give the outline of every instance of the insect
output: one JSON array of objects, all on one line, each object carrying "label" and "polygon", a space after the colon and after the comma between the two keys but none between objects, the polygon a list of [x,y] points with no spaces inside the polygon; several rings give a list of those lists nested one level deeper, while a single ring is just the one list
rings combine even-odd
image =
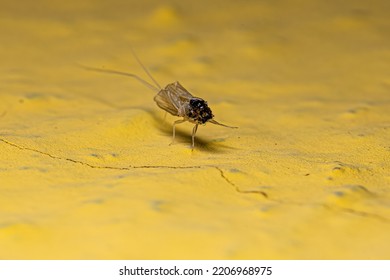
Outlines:
[{"label": "insect", "polygon": [[158,107],[174,116],[181,117],[183,119],[177,120],[173,123],[173,139],[171,144],[174,143],[175,137],[175,129],[176,125],[187,121],[195,124],[192,130],[192,150],[195,145],[195,135],[199,125],[203,125],[208,122],[213,124],[231,128],[238,128],[236,127],[230,126],[217,122],[214,118],[214,116],[210,108],[205,100],[199,97],[195,97],[182,86],[178,81],[168,84],[163,89],[153,77],[147,68],[143,64],[132,49],[132,54],[154,84],[152,84],[134,74],[130,73],[107,69],[103,69],[81,66],[85,69],[95,71],[113,74],[128,76],[135,78],[147,87],[158,92],[155,96],[154,99]]}]

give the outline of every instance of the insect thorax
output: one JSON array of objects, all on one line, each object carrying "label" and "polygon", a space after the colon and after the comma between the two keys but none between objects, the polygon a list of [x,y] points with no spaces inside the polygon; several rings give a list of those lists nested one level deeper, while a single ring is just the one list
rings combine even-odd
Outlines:
[{"label": "insect thorax", "polygon": [[213,118],[213,115],[211,110],[208,106],[206,101],[200,98],[191,98],[188,105],[187,116],[190,120],[196,123],[203,124],[207,122],[209,120]]}]

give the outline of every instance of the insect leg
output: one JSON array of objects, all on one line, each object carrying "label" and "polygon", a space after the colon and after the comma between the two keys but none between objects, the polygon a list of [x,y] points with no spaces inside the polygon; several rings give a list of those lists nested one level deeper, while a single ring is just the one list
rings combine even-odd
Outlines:
[{"label": "insect leg", "polygon": [[175,128],[176,124],[178,124],[187,121],[183,119],[181,120],[176,120],[173,124],[173,137],[172,141],[170,145],[174,143],[175,137]]},{"label": "insect leg", "polygon": [[194,142],[195,136],[198,126],[198,124],[196,124],[193,129],[192,134],[192,150],[194,147]]}]

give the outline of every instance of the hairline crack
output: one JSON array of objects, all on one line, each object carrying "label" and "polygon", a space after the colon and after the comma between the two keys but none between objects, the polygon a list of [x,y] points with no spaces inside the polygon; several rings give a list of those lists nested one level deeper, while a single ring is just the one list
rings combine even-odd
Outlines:
[{"label": "hairline crack", "polygon": [[142,169],[165,169],[163,168],[170,169],[199,169],[207,167],[213,168],[219,171],[221,178],[227,183],[235,188],[236,192],[244,194],[259,194],[268,199],[267,193],[260,191],[253,190],[253,191],[249,190],[249,191],[242,190],[227,177],[224,172],[220,167],[213,165],[205,165],[181,166],[159,165],[132,165],[125,167],[102,166],[90,164],[85,162],[69,158],[57,156],[35,149],[19,145],[4,139],[0,137],[0,141],[11,146],[21,150],[25,150],[40,154],[54,159],[60,160],[64,160],[72,163],[79,164],[95,169],[123,170]]}]

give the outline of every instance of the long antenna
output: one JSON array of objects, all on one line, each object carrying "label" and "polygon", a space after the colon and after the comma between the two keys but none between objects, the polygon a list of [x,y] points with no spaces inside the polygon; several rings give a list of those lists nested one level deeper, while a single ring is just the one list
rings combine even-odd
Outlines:
[{"label": "long antenna", "polygon": [[229,128],[239,128],[237,127],[230,126],[220,123],[213,119],[211,119],[207,121],[210,123],[214,123],[212,124],[218,125]]},{"label": "long antenna", "polygon": [[107,69],[103,69],[85,66],[80,64],[78,65],[86,70],[92,71],[99,72],[114,74],[132,77],[136,79],[147,87],[153,90],[153,91],[157,91],[161,90],[161,87],[156,83],[158,86],[158,88],[136,75],[131,73],[123,72],[115,70]]},{"label": "long antenna", "polygon": [[149,71],[143,64],[138,57],[135,52],[131,47],[130,49],[133,55],[146,73],[151,79],[154,83],[161,91],[162,88],[161,87],[151,74]]}]

